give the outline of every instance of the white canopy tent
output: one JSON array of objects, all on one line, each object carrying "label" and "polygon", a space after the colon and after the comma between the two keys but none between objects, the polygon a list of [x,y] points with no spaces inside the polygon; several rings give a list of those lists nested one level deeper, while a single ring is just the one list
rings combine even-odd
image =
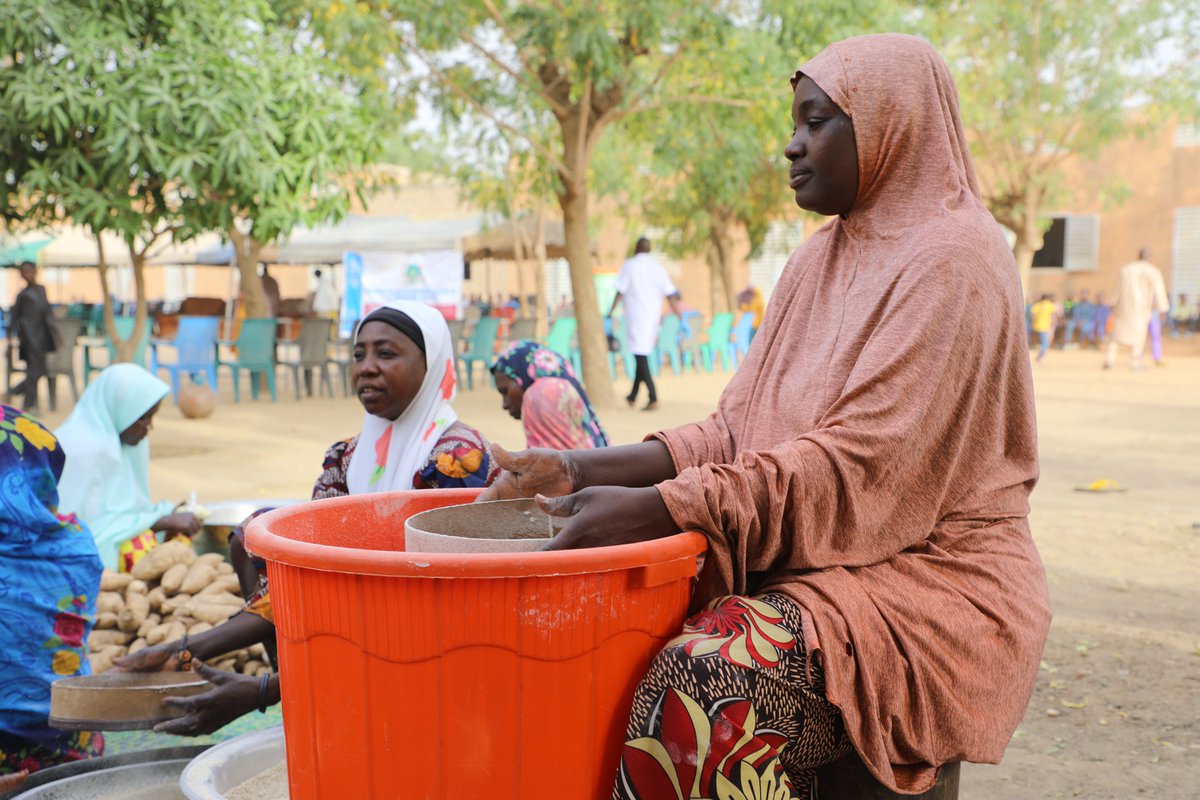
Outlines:
[{"label": "white canopy tent", "polygon": [[[260,255],[261,261],[272,264],[341,264],[345,251],[368,252],[418,252],[459,249],[464,238],[480,231],[483,219],[480,214],[462,218],[438,220],[416,220],[403,216],[378,216],[350,215],[337,224],[295,229],[285,241],[264,246]],[[197,250],[194,260],[184,263],[207,264],[227,264],[232,262],[234,254],[233,247],[229,242],[217,242]]]}]

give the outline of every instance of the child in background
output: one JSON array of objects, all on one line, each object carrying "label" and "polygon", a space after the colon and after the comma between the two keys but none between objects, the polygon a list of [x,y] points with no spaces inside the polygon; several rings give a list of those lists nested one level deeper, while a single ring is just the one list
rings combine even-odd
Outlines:
[{"label": "child in background", "polygon": [[1040,300],[1031,307],[1030,314],[1032,331],[1037,335],[1039,344],[1039,351],[1035,361],[1038,363],[1042,362],[1050,346],[1060,313],[1052,294],[1047,293],[1042,295]]}]

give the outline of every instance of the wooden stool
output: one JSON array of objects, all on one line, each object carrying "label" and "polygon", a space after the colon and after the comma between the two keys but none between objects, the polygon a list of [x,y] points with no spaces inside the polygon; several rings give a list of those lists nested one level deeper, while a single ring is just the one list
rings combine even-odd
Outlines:
[{"label": "wooden stool", "polygon": [[941,766],[936,784],[925,793],[918,795],[901,794],[891,791],[875,779],[856,754],[852,754],[842,759],[817,770],[816,797],[820,800],[958,800],[960,764],[956,762]]}]

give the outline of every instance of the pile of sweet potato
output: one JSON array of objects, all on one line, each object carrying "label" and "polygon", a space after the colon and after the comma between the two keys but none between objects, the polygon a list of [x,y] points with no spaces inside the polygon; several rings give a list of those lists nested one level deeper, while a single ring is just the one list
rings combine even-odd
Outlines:
[{"label": "pile of sweet potato", "polygon": [[[190,544],[175,540],[156,547],[138,561],[130,573],[103,572],[97,606],[96,624],[88,640],[92,670],[97,674],[110,668],[114,659],[150,646],[179,639],[186,633],[193,636],[220,624],[243,608],[243,602],[232,566],[216,553],[197,556]],[[257,676],[269,671],[262,645],[255,646],[213,659],[212,667]]]}]

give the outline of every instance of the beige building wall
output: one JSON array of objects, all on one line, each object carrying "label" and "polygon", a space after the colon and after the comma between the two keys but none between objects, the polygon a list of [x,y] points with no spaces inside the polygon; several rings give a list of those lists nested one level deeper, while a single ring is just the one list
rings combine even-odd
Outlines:
[{"label": "beige building wall", "polygon": [[[1051,291],[1061,300],[1067,293],[1086,289],[1110,294],[1115,287],[1120,267],[1136,258],[1140,247],[1150,248],[1150,261],[1160,268],[1173,297],[1172,270],[1178,254],[1174,252],[1176,210],[1185,207],[1200,207],[1200,143],[1176,145],[1176,124],[1170,123],[1152,131],[1143,138],[1130,137],[1117,142],[1105,149],[1094,162],[1076,161],[1067,165],[1065,181],[1073,190],[1061,208],[1047,210],[1057,214],[1094,214],[1099,216],[1099,246],[1096,270],[1070,272],[1054,269],[1034,269],[1030,287],[1031,296]],[[1129,191],[1123,202],[1105,204],[1101,191],[1116,180]]]}]

